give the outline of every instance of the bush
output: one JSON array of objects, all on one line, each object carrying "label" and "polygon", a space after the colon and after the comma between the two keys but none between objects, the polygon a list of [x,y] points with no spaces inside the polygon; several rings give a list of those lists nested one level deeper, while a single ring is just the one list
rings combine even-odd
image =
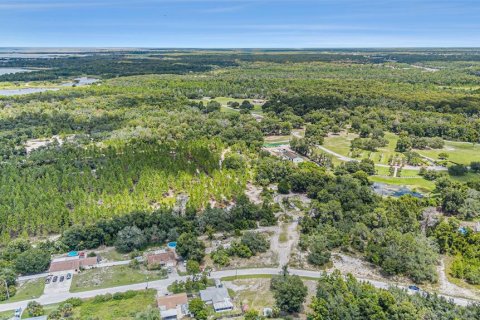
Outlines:
[{"label": "bush", "polygon": [[468,171],[468,168],[464,165],[458,164],[457,164],[450,166],[448,169],[449,174],[453,176],[461,176],[465,175]]},{"label": "bush", "polygon": [[26,310],[27,314],[31,317],[38,317],[44,315],[45,312],[44,311],[43,306],[39,303],[35,301],[30,301],[27,306]]},{"label": "bush", "polygon": [[79,298],[70,298],[66,300],[65,303],[68,303],[72,305],[73,307],[77,307],[83,304],[83,300]]}]

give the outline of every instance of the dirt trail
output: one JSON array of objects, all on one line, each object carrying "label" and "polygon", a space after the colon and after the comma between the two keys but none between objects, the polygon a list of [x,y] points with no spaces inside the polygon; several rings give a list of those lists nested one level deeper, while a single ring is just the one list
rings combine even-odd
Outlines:
[{"label": "dirt trail", "polygon": [[439,280],[439,284],[440,288],[439,289],[440,293],[451,296],[462,297],[472,299],[480,299],[480,294],[469,289],[460,287],[450,282],[447,277],[445,267],[444,258],[442,258],[440,262],[440,266],[438,268]]},{"label": "dirt trail", "polygon": [[282,225],[276,227],[275,232],[271,239],[271,249],[278,253],[278,263],[280,267],[289,263],[290,256],[292,249],[297,246],[299,238],[298,229],[297,231],[298,223],[298,219],[293,219],[295,220],[287,224],[287,229],[286,229],[288,240],[285,242],[280,242],[280,237],[283,230]]}]

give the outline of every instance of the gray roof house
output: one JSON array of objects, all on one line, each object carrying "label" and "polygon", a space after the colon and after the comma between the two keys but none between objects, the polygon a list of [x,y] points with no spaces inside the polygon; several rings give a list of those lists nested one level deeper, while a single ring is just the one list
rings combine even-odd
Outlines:
[{"label": "gray roof house", "polygon": [[200,298],[207,304],[211,304],[216,312],[221,312],[233,310],[233,304],[231,301],[227,288],[223,287],[209,287],[204,290],[200,290]]}]

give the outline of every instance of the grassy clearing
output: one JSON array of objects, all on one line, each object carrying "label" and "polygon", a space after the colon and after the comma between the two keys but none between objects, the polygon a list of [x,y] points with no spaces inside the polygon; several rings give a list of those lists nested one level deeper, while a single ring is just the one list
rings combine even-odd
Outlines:
[{"label": "grassy clearing", "polygon": [[116,261],[120,261],[129,260],[129,256],[124,254],[122,254],[117,251],[113,248],[97,252],[97,254],[103,259],[101,260]]},{"label": "grassy clearing", "polygon": [[461,142],[445,141],[445,145],[443,149],[429,150],[415,150],[420,154],[424,156],[432,158],[439,161],[438,156],[441,153],[447,153],[449,156],[448,160],[456,163],[465,164],[469,164],[473,161],[480,161],[480,144],[476,144]]},{"label": "grassy clearing", "polygon": [[7,320],[11,319],[14,314],[14,310],[12,310],[8,311],[0,312],[0,320]]},{"label": "grassy clearing", "polygon": [[305,133],[305,129],[293,129],[291,135],[273,136],[265,136],[264,138],[265,142],[264,145],[266,146],[278,144],[289,144],[290,140],[295,136],[304,137]]},{"label": "grassy clearing", "polygon": [[[376,163],[383,164],[388,164],[390,157],[394,157],[398,153],[394,151],[398,138],[394,133],[385,132],[385,137],[388,141],[388,145],[382,148],[379,148],[377,152],[365,151],[361,151],[359,159],[368,158],[372,160]],[[358,134],[343,132],[338,135],[333,135],[325,138],[323,146],[337,153],[345,156],[352,157],[352,154],[350,148],[352,140],[358,137]]]},{"label": "grassy clearing", "polygon": [[116,266],[104,268],[97,268],[86,270],[79,274],[73,276],[72,284],[69,292],[78,292],[120,286],[137,283],[146,282],[148,276],[148,281],[150,281],[167,278],[165,271],[149,271],[142,267],[139,269],[133,269],[126,265],[124,266]]},{"label": "grassy clearing", "polygon": [[146,310],[150,306],[155,307],[156,290],[147,290],[145,291],[141,291],[133,298],[122,300],[111,300],[106,302],[98,303],[92,302],[94,301],[90,299],[77,308],[75,308],[75,315],[82,319],[90,319],[93,314],[96,319],[109,320],[134,319],[136,313]]},{"label": "grassy clearing", "polygon": [[231,281],[245,279],[263,279],[268,278],[269,280],[272,276],[273,275],[265,274],[258,274],[254,275],[245,275],[233,276],[229,276],[221,278],[222,281]]},{"label": "grassy clearing", "polygon": [[43,293],[45,285],[45,281],[42,277],[41,279],[30,280],[25,282],[21,284],[17,287],[17,291],[15,295],[7,301],[3,301],[0,303],[8,303],[26,300],[33,299],[40,297]]},{"label": "grassy clearing", "polygon": [[[94,299],[90,299],[84,300],[83,304],[77,307],[74,307],[72,319],[79,319],[84,320],[91,319],[114,320],[120,320],[135,319],[135,315],[139,312],[146,310],[150,306],[154,308],[156,307],[156,303],[155,299],[156,295],[156,290],[144,290],[142,291],[138,291],[134,297],[128,299],[116,300],[112,300],[104,302],[95,302]],[[58,308],[60,304],[44,305],[45,314],[48,315]],[[8,319],[13,315],[13,311],[0,313],[0,320]],[[28,316],[25,312],[23,318],[28,318]]]},{"label": "grassy clearing", "polygon": [[233,284],[248,288],[245,290],[240,290],[235,293],[234,299],[238,304],[242,303],[248,305],[250,309],[261,310],[265,307],[271,307],[275,305],[275,300],[272,293],[270,289],[270,281],[266,279],[260,280],[245,279],[245,280],[235,280]]}]

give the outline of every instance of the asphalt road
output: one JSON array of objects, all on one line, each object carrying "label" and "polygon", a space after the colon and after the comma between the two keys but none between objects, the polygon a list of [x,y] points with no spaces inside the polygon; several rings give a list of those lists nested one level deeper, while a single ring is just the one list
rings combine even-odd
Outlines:
[{"label": "asphalt road", "polygon": [[[188,277],[184,276],[173,275],[167,279],[153,281],[116,287],[73,293],[58,293],[44,294],[39,299],[33,299],[43,305],[58,303],[64,301],[69,298],[76,297],[84,299],[109,293],[122,292],[130,290],[143,290],[147,288],[157,289],[160,292],[166,292],[168,286],[177,280],[184,280]],[[212,272],[210,277],[216,278],[251,275],[275,275],[281,272],[281,268],[254,268],[248,269],[227,270]],[[25,301],[0,304],[0,312],[14,310],[20,307],[24,309],[30,300]],[[289,273],[305,277],[317,278],[321,276],[321,272],[303,270],[289,269]],[[384,282],[357,278],[358,280],[368,282],[377,288],[386,289],[394,285]],[[469,299],[445,296],[444,297],[451,300],[456,304],[463,306],[477,302]],[[409,293],[415,293],[409,290]],[[399,286],[401,288],[406,288]]]}]

